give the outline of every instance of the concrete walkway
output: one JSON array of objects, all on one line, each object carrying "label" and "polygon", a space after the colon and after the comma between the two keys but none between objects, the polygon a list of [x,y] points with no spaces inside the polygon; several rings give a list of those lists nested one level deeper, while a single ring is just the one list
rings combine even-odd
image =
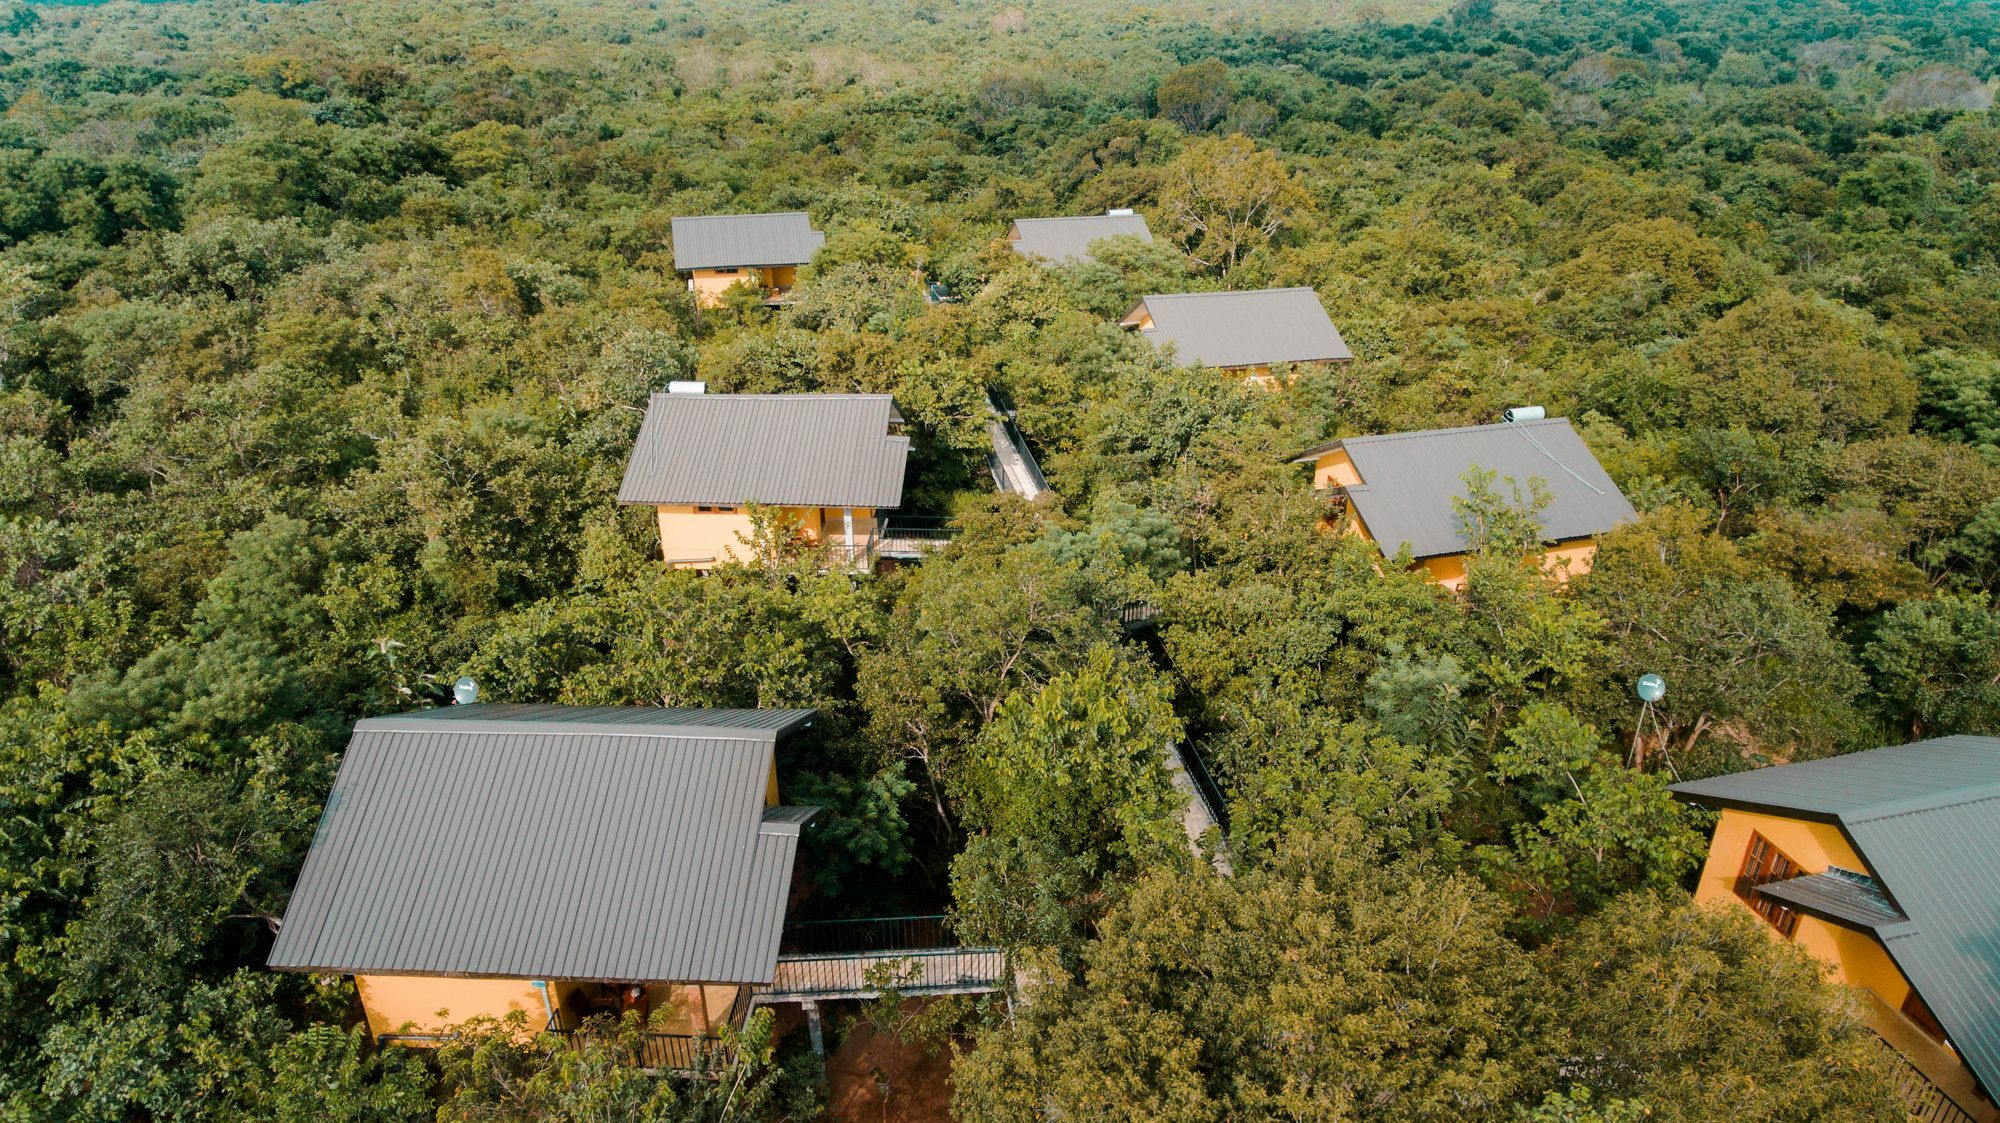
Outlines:
[{"label": "concrete walkway", "polygon": [[989,393],[988,403],[991,416],[986,426],[991,447],[988,459],[997,490],[1017,494],[1029,500],[1034,500],[1047,489],[1041,473],[1009,413],[1002,411]]},{"label": "concrete walkway", "polygon": [[[1170,746],[1162,752],[1174,786],[1189,799],[1183,814],[1183,825],[1193,851],[1198,858],[1206,858],[1224,877],[1233,876],[1233,866],[1219,816],[1193,779],[1184,763],[1180,746]],[[1217,828],[1216,841],[1212,852],[1203,854],[1202,839],[1211,827]]]}]

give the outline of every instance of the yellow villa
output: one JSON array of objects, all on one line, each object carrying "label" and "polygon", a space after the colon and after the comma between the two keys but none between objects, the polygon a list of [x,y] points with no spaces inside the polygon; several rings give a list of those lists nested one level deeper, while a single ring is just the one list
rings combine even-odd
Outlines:
[{"label": "yellow villa", "polygon": [[688,1068],[696,1042],[745,1017],[754,985],[772,982],[798,838],[815,809],[781,806],[774,760],[777,743],[812,721],[812,710],[709,710],[480,704],[472,703],[358,722],[268,962],[273,969],[353,975],[372,1035],[393,1042],[425,1044],[471,1018],[523,1014],[531,1031],[574,1032],[590,1015],[636,1009],[654,1018],[656,1067]]},{"label": "yellow villa", "polygon": [[1525,489],[1531,480],[1541,480],[1550,501],[1538,515],[1544,534],[1543,565],[1561,580],[1588,572],[1595,553],[1595,537],[1634,517],[1634,510],[1565,418],[1545,419],[1537,407],[1508,411],[1516,420],[1490,425],[1344,438],[1304,451],[1292,460],[1313,467],[1313,485],[1336,504],[1346,530],[1376,544],[1389,557],[1407,545],[1416,563],[1447,589],[1460,590],[1466,581],[1466,561],[1472,545],[1457,506],[1467,493],[1466,477],[1474,468],[1494,472],[1502,487],[1509,478]]},{"label": "yellow villa", "polygon": [[903,418],[888,394],[711,395],[700,392],[700,384],[676,384],[676,390],[652,396],[619,492],[619,503],[655,507],[664,560],[673,567],[706,570],[728,561],[753,561],[751,504],[768,507],[805,541],[825,548],[837,566],[867,569],[880,557],[916,557],[941,540],[942,530],[904,519],[891,526],[882,513],[901,504],[910,439],[901,433]]},{"label": "yellow villa", "polygon": [[1913,1118],[1951,1123],[1995,1123],[2000,1117],[1989,1091],[2000,1078],[2000,820],[2000,738],[1957,736],[1677,784],[1677,796],[1721,810],[1696,891],[1696,899],[1750,909],[1768,924],[1773,938],[1794,941],[1825,963],[1829,976],[1861,990],[1868,1025],[1908,1063],[1902,1083]]},{"label": "yellow villa", "polygon": [[1103,215],[1016,219],[1010,225],[1007,236],[1010,247],[1016,252],[1049,265],[1078,264],[1095,260],[1089,251],[1094,242],[1127,235],[1150,243],[1153,239],[1146,220],[1131,209],[1113,209]]},{"label": "yellow villa", "polygon": [[1263,384],[1272,384],[1274,364],[1345,363],[1354,357],[1312,288],[1285,288],[1249,291],[1145,295],[1120,321],[1120,325],[1163,347],[1170,347],[1181,366],[1209,366]]},{"label": "yellow villa", "polygon": [[671,224],[675,268],[703,308],[721,305],[724,292],[737,285],[749,285],[760,291],[768,304],[783,301],[796,283],[798,267],[810,262],[826,238],[822,232],[812,229],[809,216],[802,211],[765,214],[674,217]]},{"label": "yellow villa", "polygon": [[914,994],[980,993],[1003,986],[1006,965],[999,949],[954,947],[939,916],[787,923],[798,842],[818,809],[781,804],[776,751],[812,724],[811,709],[718,709],[470,703],[357,722],[268,961],[273,970],[352,975],[371,1035],[384,1045],[430,1046],[443,1042],[474,1018],[518,1019],[522,1035],[548,1033],[571,1042],[632,1011],[647,1020],[636,1063],[669,1072],[699,1069],[716,1053],[724,1027],[740,1028],[757,1005],[794,1004],[805,1014],[815,1049],[821,1048],[819,1003],[880,997],[876,965],[892,961]]}]

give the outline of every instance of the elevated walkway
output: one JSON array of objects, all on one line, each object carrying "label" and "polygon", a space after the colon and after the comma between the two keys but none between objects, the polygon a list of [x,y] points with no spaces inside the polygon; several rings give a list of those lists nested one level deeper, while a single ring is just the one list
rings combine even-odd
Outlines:
[{"label": "elevated walkway", "polygon": [[878,999],[891,990],[900,995],[925,997],[1006,992],[1011,974],[1002,948],[957,946],[942,914],[794,923],[786,927],[772,981],[752,989],[750,1005],[797,1004],[805,1015],[814,1051],[825,1056],[823,1029],[818,1004],[823,1001]]},{"label": "elevated walkway", "polygon": [[[1189,799],[1183,814],[1183,827],[1195,856],[1208,861],[1225,877],[1233,876],[1233,864],[1226,839],[1227,825],[1220,798],[1199,759],[1190,747],[1175,745],[1163,749],[1163,757],[1174,786]],[[1204,854],[1203,841],[1211,827],[1216,830],[1214,846]],[[1191,771],[1187,763],[1191,758],[1199,772]]]},{"label": "elevated walkway", "polygon": [[1002,492],[1017,494],[1032,501],[1048,489],[1048,485],[1015,422],[1013,409],[1002,406],[1004,399],[989,388],[987,396],[990,417],[986,426],[991,447],[988,457],[988,464],[997,489]]},{"label": "elevated walkway", "polygon": [[755,988],[752,1001],[763,1004],[808,1000],[879,999],[887,988],[908,996],[989,993],[1005,987],[1006,965],[1004,952],[996,948],[936,948],[932,949],[898,949],[846,954],[780,956],[772,983]]}]

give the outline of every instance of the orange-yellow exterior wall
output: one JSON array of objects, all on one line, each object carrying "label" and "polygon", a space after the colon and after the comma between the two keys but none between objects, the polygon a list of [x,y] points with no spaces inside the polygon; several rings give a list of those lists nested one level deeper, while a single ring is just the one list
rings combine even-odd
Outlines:
[{"label": "orange-yellow exterior wall", "polygon": [[750,284],[764,290],[788,289],[796,284],[797,266],[778,266],[774,267],[743,267],[727,272],[720,269],[697,269],[688,273],[688,290],[695,294],[698,305],[705,307],[716,307],[722,305],[724,292],[736,284]]},{"label": "orange-yellow exterior wall", "polygon": [[[1873,875],[1836,825],[1727,808],[1719,819],[1695,893],[1697,901],[1742,903],[1733,890],[1754,832],[1762,835],[1808,874],[1825,872],[1830,866]],[[1870,935],[1801,914],[1792,939],[1830,966],[1832,978],[1874,991],[1891,1009],[1900,1009],[1911,988],[1881,945]]]},{"label": "orange-yellow exterior wall", "polygon": [[[1791,939],[1827,966],[1829,978],[1868,991],[1878,1003],[1864,1020],[1980,1123],[2000,1119],[2000,1111],[1975,1095],[1976,1080],[1954,1051],[1927,1036],[1900,1010],[1913,989],[1882,945],[1871,935],[1800,913]],[[1832,867],[1873,875],[1842,832],[1832,824],[1726,808],[1719,818],[1695,892],[1696,901],[1748,908],[1733,890],[1754,833],[1761,834],[1796,864],[1802,874],[1821,873]],[[1764,925],[1774,939],[1786,938],[1775,927]]]},{"label": "orange-yellow exterior wall", "polygon": [[395,1033],[435,1033],[478,1016],[500,1019],[517,1010],[525,1012],[529,1030],[539,1030],[547,1024],[547,1011],[541,991],[529,981],[515,979],[445,978],[391,975],[355,976],[355,984],[373,1036]]},{"label": "orange-yellow exterior wall", "polygon": [[[1545,573],[1561,584],[1590,571],[1596,547],[1593,539],[1580,539],[1557,544],[1546,549],[1542,555],[1541,566]],[[1457,554],[1422,559],[1419,564],[1441,586],[1452,591],[1461,591],[1467,580],[1467,555]]]},{"label": "orange-yellow exterior wall", "polygon": [[[731,560],[752,561],[745,541],[753,535],[749,510],[740,507],[733,511],[699,511],[692,505],[658,506],[657,517],[663,559],[679,568],[705,569]],[[842,542],[844,534],[843,508],[783,507],[776,509],[814,541]],[[853,508],[855,540],[859,544],[875,531],[875,514],[872,508]]]},{"label": "orange-yellow exterior wall", "polygon": [[[354,977],[371,1034],[440,1034],[475,1017],[503,1018],[517,1009],[525,1014],[527,1031],[538,1032],[547,1025],[549,1006],[544,1002],[543,993],[531,980],[379,975]],[[724,1023],[740,989],[734,985],[656,984],[647,988],[652,1009],[666,1011],[655,1026],[659,1032],[700,1034]],[[548,1001],[560,1012],[569,993],[584,985],[577,981],[556,979],[548,984]]]},{"label": "orange-yellow exterior wall", "polygon": [[1340,486],[1358,486],[1362,481],[1348,453],[1343,449],[1335,449],[1321,455],[1314,464],[1313,486],[1317,488]]}]

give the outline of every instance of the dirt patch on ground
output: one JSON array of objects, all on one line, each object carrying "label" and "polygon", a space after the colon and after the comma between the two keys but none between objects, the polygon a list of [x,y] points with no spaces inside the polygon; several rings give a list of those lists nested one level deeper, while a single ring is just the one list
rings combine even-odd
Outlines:
[{"label": "dirt patch on ground", "polygon": [[949,1108],[951,1085],[949,1048],[942,1048],[933,1056],[916,1043],[901,1045],[858,1018],[849,1024],[840,1045],[827,1059],[828,1118],[843,1123],[948,1123],[952,1118]]}]

